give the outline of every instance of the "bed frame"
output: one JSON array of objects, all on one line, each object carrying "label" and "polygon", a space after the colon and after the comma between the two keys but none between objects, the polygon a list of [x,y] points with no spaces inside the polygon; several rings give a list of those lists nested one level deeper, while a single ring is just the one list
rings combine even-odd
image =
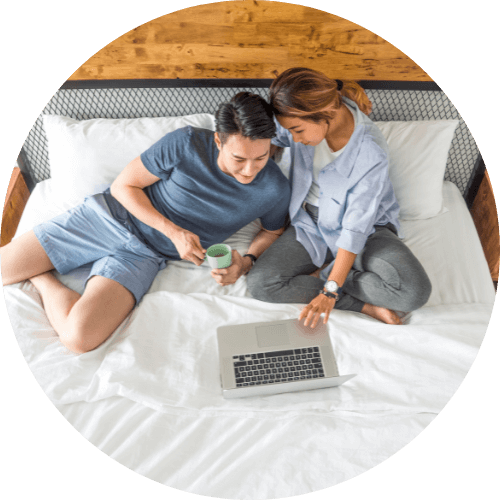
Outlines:
[{"label": "bed frame", "polygon": [[[240,90],[248,90],[266,96],[271,80],[188,80],[92,81],[66,82],[46,106],[30,133],[21,151],[18,161],[19,167],[14,169],[9,186],[2,219],[1,245],[8,243],[14,235],[24,208],[31,191],[37,183],[50,177],[46,141],[41,121],[42,114],[61,114],[80,119],[99,117],[178,116],[202,112],[213,113],[218,104]],[[360,81],[374,104],[372,119],[381,121],[396,120],[459,118],[460,122],[449,156],[445,179],[454,182],[459,188],[471,211],[488,262],[493,282],[498,282],[500,248],[498,219],[492,186],[482,158],[468,129],[445,94],[433,82],[404,82]]]}]

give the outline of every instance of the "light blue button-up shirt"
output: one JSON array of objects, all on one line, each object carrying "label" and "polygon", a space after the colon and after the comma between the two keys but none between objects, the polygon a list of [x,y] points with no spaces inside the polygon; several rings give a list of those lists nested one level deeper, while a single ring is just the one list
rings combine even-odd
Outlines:
[{"label": "light blue button-up shirt", "polygon": [[362,112],[352,100],[343,97],[343,101],[356,116],[356,127],[343,152],[320,172],[318,182],[320,189],[318,224],[316,225],[302,206],[312,184],[313,172],[314,146],[307,146],[293,141],[292,134],[277,122],[277,136],[271,141],[277,146],[290,148],[290,168],[289,177],[292,187],[292,193],[289,210],[291,221],[297,232],[297,239],[306,249],[315,265],[319,267],[323,265],[328,247],[335,257],[339,247],[358,255],[364,247],[368,236],[375,231],[375,226],[391,223],[399,230],[400,225],[398,220],[399,208],[389,176],[389,155],[387,143],[378,127]]}]

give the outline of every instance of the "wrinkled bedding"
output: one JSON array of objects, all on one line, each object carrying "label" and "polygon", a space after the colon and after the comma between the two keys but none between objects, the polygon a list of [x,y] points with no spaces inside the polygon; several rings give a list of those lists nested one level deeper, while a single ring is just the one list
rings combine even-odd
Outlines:
[{"label": "wrinkled bedding", "polygon": [[[385,460],[417,436],[446,405],[465,377],[481,345],[493,307],[494,290],[474,226],[461,195],[454,185],[445,181],[443,191],[448,212],[428,220],[402,221],[406,242],[421,261],[432,280],[433,292],[427,305],[411,314],[402,327],[389,326],[358,313],[334,311],[328,325],[340,374],[354,373],[358,375],[340,387],[272,396],[227,400],[222,399],[217,359],[216,330],[219,325],[293,318],[298,316],[301,304],[268,304],[254,300],[248,294],[244,277],[232,286],[220,288],[210,276],[209,268],[184,262],[169,264],[157,277],[147,295],[111,337],[97,349],[77,357],[64,348],[46,318],[39,295],[29,282],[5,287],[6,306],[22,353],[44,392],[70,423],[103,452],[135,471],[158,482],[190,492],[224,498],[259,499],[296,495],[323,489],[353,477]],[[50,197],[50,180],[39,184],[29,201],[18,234],[67,207]],[[255,221],[227,241],[243,254],[260,226]],[[80,292],[89,269],[83,268],[59,278],[67,285]]]}]

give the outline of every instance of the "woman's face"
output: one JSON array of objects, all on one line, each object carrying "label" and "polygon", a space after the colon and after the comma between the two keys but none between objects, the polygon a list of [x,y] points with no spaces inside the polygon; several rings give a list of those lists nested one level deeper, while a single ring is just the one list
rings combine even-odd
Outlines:
[{"label": "woman's face", "polygon": [[316,146],[325,138],[329,127],[328,121],[324,120],[318,123],[306,120],[296,117],[277,116],[277,120],[283,127],[291,132],[294,142],[299,142],[305,145]]}]

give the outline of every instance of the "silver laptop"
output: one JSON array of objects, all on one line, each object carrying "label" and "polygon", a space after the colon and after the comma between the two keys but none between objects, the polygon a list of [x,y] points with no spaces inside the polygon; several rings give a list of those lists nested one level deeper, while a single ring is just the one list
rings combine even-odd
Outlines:
[{"label": "silver laptop", "polygon": [[254,396],[266,395],[331,387],[340,385],[356,375],[339,376],[334,354],[327,328],[322,322],[313,329],[305,326],[297,319],[279,321],[225,326],[217,328],[217,337],[223,397],[227,399]]}]

